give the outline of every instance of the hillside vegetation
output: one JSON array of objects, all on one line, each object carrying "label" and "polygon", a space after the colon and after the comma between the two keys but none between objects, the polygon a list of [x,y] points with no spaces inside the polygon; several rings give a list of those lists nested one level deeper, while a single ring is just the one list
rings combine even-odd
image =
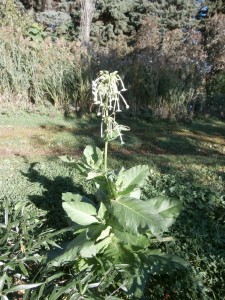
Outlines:
[{"label": "hillside vegetation", "polygon": [[91,81],[95,78],[100,70],[119,71],[128,89],[126,97],[130,99],[130,103],[133,113],[149,116],[153,115],[165,118],[192,118],[194,113],[214,114],[220,117],[224,116],[224,29],[225,19],[223,4],[218,1],[208,1],[209,17],[201,20],[195,20],[196,6],[192,1],[181,2],[177,1],[123,1],[96,1],[96,8],[91,28],[91,53],[85,58],[86,54],[76,34],[79,30],[79,6],[75,6],[72,25],[66,24],[56,27],[52,32],[46,31],[46,25],[34,23],[30,14],[20,12],[11,0],[7,0],[0,8],[3,17],[1,21],[1,51],[0,57],[1,95],[2,103],[15,102],[21,105],[51,103],[67,112],[82,108],[83,112],[90,110],[90,97]]}]

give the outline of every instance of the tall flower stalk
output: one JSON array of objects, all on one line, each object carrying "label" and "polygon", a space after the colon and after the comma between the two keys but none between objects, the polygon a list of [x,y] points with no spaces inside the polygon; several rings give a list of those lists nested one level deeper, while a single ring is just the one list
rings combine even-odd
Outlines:
[{"label": "tall flower stalk", "polygon": [[93,103],[98,106],[98,115],[102,117],[101,128],[101,137],[105,139],[104,158],[104,169],[105,175],[107,172],[108,148],[108,142],[115,139],[119,136],[122,145],[124,143],[122,136],[122,131],[126,131],[129,130],[129,127],[122,125],[118,124],[116,120],[116,113],[121,112],[123,108],[129,109],[129,106],[126,101],[121,92],[126,91],[124,84],[121,78],[116,71],[111,73],[107,71],[100,71],[100,73],[96,80],[92,82],[92,91],[94,98]]},{"label": "tall flower stalk", "polygon": [[[123,144],[122,131],[130,128],[118,124],[116,120],[116,113],[129,106],[121,93],[125,88],[122,81],[117,72],[110,73],[106,71],[102,71],[93,83],[94,104],[98,105],[98,114],[102,117],[101,128],[101,134],[105,141],[104,153],[94,145],[88,145],[84,150],[82,160],[76,162],[73,158],[61,157],[63,161],[68,162],[74,166],[78,172],[94,183],[96,188],[95,201],[89,199],[87,195],[64,193],[62,206],[70,220],[71,231],[75,229],[74,238],[54,260],[55,267],[73,261],[75,269],[83,276],[86,272],[88,280],[85,290],[85,295],[83,287],[80,294],[76,288],[74,296],[85,296],[87,288],[87,296],[92,295],[92,299],[103,299],[100,294],[103,290],[105,300],[123,293],[126,299],[143,299],[143,294],[150,274],[166,274],[172,269],[185,268],[186,264],[182,259],[164,254],[154,247],[155,241],[163,241],[162,233],[168,231],[168,227],[172,225],[179,213],[182,204],[174,200],[161,197],[143,200],[141,196],[141,189],[148,182],[149,172],[148,165],[135,166],[127,170],[123,167],[118,170],[107,171],[108,142],[118,137]],[[105,266],[110,266],[110,270],[106,272]]]}]

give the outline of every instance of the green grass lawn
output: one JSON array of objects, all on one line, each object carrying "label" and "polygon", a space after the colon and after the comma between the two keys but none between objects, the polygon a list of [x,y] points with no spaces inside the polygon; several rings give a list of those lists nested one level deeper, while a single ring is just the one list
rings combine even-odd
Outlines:
[{"label": "green grass lawn", "polygon": [[[225,122],[215,119],[198,119],[189,124],[185,123],[169,123],[165,121],[144,121],[137,119],[131,119],[121,118],[121,123],[128,125],[132,129],[124,135],[125,145],[121,146],[119,142],[112,142],[109,149],[110,157],[109,164],[111,168],[129,167],[139,164],[149,164],[151,171],[148,185],[144,190],[144,197],[149,198],[161,195],[165,195],[178,198],[183,201],[183,209],[177,221],[168,234],[174,237],[173,241],[166,243],[159,243],[160,248],[168,253],[173,253],[184,258],[191,265],[186,272],[176,272],[171,276],[151,276],[146,294],[148,299],[162,300],[169,299],[183,300],[188,299],[225,299],[225,184]],[[93,116],[85,116],[81,118],[65,118],[57,111],[41,110],[37,112],[27,111],[11,112],[5,111],[0,113],[0,157],[1,217],[3,223],[6,204],[13,208],[16,203],[23,203],[31,208],[33,221],[32,237],[37,240],[41,233],[51,229],[58,230],[66,227],[66,221],[62,211],[61,196],[63,192],[75,192],[84,191],[91,196],[93,192],[93,186],[83,180],[74,169],[64,164],[58,159],[59,155],[67,154],[79,157],[87,144],[95,143],[99,147],[103,146],[100,136],[100,120]],[[23,247],[29,249],[29,237],[22,237]],[[29,271],[30,266],[25,266],[28,271],[27,279],[31,279],[36,269]],[[0,249],[0,258],[2,254]]]}]

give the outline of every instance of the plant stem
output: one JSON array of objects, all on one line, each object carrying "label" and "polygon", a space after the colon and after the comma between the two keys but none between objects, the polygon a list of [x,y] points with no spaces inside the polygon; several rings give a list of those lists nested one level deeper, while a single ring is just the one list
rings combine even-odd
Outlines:
[{"label": "plant stem", "polygon": [[[108,145],[109,141],[108,143],[109,135],[109,109],[108,105],[109,101],[108,96],[106,96],[105,107],[105,118],[106,132],[105,141],[104,158],[104,172],[106,176],[107,174],[107,168],[108,152]],[[109,81],[109,88],[110,86],[110,79]]]},{"label": "plant stem", "polygon": [[108,142],[106,139],[105,143],[104,158],[104,172],[106,176],[107,173],[107,166],[108,152]]}]

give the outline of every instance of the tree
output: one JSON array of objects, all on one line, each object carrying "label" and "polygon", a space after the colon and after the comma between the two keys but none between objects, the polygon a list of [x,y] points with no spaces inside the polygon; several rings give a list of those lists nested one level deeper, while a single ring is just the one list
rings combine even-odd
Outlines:
[{"label": "tree", "polygon": [[81,20],[80,24],[81,34],[81,41],[83,46],[88,50],[89,50],[90,45],[89,40],[90,42],[90,33],[92,20],[94,13],[96,0],[82,0],[80,1],[81,5]]}]

